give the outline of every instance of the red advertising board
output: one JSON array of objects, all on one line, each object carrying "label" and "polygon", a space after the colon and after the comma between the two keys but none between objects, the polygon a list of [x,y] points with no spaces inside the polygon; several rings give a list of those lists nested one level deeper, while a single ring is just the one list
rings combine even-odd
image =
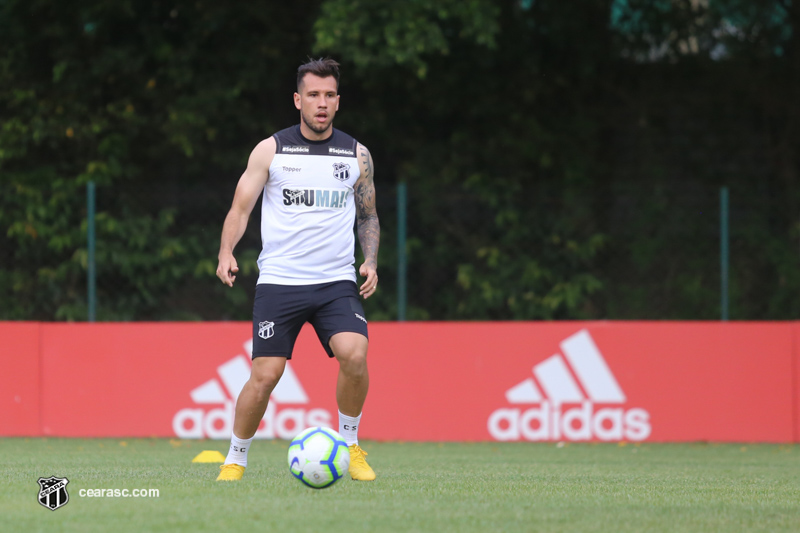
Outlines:
[{"label": "red advertising board", "polygon": [[[370,390],[359,435],[365,439],[424,441],[724,441],[798,442],[800,419],[798,347],[800,323],[597,322],[430,323],[370,323]],[[0,340],[8,372],[0,380],[0,436],[133,437],[229,438],[236,396],[248,377],[252,329],[249,323],[50,324],[0,323]],[[328,358],[308,326],[297,341],[294,356],[274,393],[258,434],[261,438],[289,438],[308,425],[337,425],[335,397],[336,362]]]},{"label": "red advertising board", "polygon": [[463,323],[393,324],[385,329],[373,328],[373,377],[368,408],[377,412],[374,420],[364,421],[364,431],[370,425],[380,438],[436,440],[543,440],[755,441],[784,442],[793,441],[793,341],[789,324],[746,324],[571,322],[546,323]]},{"label": "red advertising board", "polygon": [[794,355],[792,359],[793,363],[793,373],[794,379],[792,388],[793,392],[794,418],[794,435],[793,433],[794,442],[800,442],[800,324],[796,323],[793,328],[793,353]]},{"label": "red advertising board", "polygon": [[0,322],[0,352],[4,370],[0,374],[0,435],[9,436],[17,436],[36,435],[40,433],[40,369],[39,352],[40,327],[38,323],[26,322],[8,323]]},{"label": "red advertising board", "polygon": [[186,323],[139,323],[135,324],[48,324],[43,326],[42,341],[42,434],[71,437],[86,436],[174,436],[171,427],[172,414],[192,400],[187,397],[193,388],[209,378],[219,364],[239,353],[244,353],[241,342],[249,337],[249,326],[239,323],[206,324]]}]

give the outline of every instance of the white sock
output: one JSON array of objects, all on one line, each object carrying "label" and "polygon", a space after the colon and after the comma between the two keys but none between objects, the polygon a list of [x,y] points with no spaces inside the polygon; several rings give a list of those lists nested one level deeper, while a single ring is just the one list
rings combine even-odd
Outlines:
[{"label": "white sock", "polygon": [[237,464],[244,467],[247,467],[247,457],[253,438],[247,439],[240,439],[232,433],[231,445],[224,464]]},{"label": "white sock", "polygon": [[360,414],[356,417],[352,417],[345,415],[339,411],[339,432],[346,442],[348,446],[355,444],[358,444],[358,428],[362,414]]}]

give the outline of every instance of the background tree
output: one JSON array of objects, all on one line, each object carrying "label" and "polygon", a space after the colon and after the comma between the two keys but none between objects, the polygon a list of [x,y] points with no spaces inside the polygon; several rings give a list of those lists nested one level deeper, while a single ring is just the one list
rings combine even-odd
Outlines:
[{"label": "background tree", "polygon": [[800,8],[789,0],[663,0],[589,0],[578,12],[558,1],[330,0],[283,5],[267,2],[220,4],[197,2],[5,0],[0,11],[0,319],[85,319],[85,184],[98,183],[98,259],[100,319],[249,319],[258,247],[258,212],[236,254],[244,270],[234,291],[223,288],[213,276],[221,224],[250,149],[269,134],[298,121],[291,103],[296,67],[309,55],[331,54],[343,63],[342,106],[336,125],[369,146],[377,164],[376,182],[382,227],[381,289],[368,304],[371,319],[395,318],[395,186],[402,181],[409,186],[410,317],[420,319],[719,318],[718,191],[729,186],[732,200],[732,317],[754,319],[796,318],[800,312],[798,188],[800,49],[797,36]]}]

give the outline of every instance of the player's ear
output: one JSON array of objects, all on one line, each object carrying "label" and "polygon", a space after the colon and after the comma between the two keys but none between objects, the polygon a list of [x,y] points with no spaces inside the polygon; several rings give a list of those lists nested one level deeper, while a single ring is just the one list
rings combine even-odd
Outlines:
[{"label": "player's ear", "polygon": [[337,111],[338,113],[340,100],[340,95],[337,95],[336,100],[336,106],[335,111]]},{"label": "player's ear", "polygon": [[[295,107],[299,110],[301,110],[301,98],[299,93],[295,92],[294,95],[294,101]],[[337,105],[338,107],[338,102]]]}]

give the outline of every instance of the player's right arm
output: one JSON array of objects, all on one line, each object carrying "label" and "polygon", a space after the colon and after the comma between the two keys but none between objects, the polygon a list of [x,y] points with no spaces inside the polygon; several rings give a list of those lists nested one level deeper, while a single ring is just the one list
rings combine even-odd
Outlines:
[{"label": "player's right arm", "polygon": [[257,145],[250,155],[247,167],[237,185],[231,208],[226,217],[223,227],[216,274],[224,284],[232,287],[239,269],[236,260],[233,255],[233,250],[243,235],[245,231],[251,212],[269,177],[269,169],[276,152],[276,142],[272,136]]}]

